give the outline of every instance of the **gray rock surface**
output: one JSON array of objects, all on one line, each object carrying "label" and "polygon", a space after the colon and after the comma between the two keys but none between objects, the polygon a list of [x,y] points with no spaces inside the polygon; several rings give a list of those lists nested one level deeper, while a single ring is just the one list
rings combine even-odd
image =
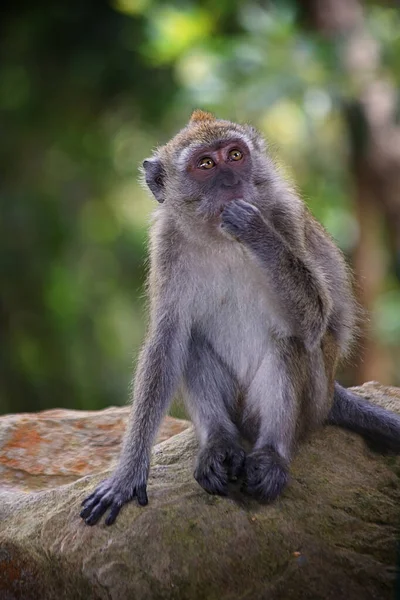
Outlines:
[{"label": "gray rock surface", "polygon": [[[358,436],[329,426],[303,446],[293,464],[291,482],[283,497],[271,506],[262,506],[233,489],[230,498],[209,497],[196,483],[192,475],[197,444],[190,428],[155,446],[148,491],[150,505],[140,509],[134,502],[124,507],[115,525],[87,527],[79,517],[80,502],[107,473],[84,477],[52,489],[30,492],[10,488],[0,491],[0,598],[7,600],[113,599],[117,600],[184,599],[231,600],[370,599],[382,600],[393,598],[396,573],[396,545],[400,532],[400,458],[374,455]],[[372,383],[355,390],[379,404],[400,412],[400,390]],[[84,444],[76,452],[85,453]]]}]

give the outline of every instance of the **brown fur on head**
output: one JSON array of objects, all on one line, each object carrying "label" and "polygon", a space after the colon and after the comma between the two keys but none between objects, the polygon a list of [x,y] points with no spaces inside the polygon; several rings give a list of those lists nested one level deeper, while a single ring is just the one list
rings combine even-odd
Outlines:
[{"label": "brown fur on head", "polygon": [[189,146],[211,143],[217,139],[221,139],[231,136],[233,132],[247,137],[250,129],[248,126],[244,126],[222,119],[217,119],[213,114],[198,109],[193,112],[186,126],[180,131],[164,146],[159,149],[160,157],[165,155],[165,158],[175,157],[176,153]]},{"label": "brown fur on head", "polygon": [[207,121],[214,121],[216,120],[215,116],[211,113],[204,111],[200,109],[195,109],[197,110],[194,110],[189,121],[189,125],[192,124]]}]

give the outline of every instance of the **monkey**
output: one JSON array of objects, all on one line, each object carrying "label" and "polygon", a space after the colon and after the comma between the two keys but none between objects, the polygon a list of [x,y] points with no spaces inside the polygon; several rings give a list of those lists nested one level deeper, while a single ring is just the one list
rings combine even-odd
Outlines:
[{"label": "monkey", "polygon": [[142,164],[145,184],[157,201],[150,234],[150,266],[148,279],[149,321],[147,336],[138,361],[129,420],[117,466],[109,478],[102,482],[82,503],[81,517],[92,526],[108,511],[106,525],[114,523],[123,505],[136,497],[138,505],[146,506],[151,447],[160,423],[176,390],[181,390],[200,445],[193,477],[210,494],[227,495],[229,481],[241,478],[243,491],[267,503],[279,497],[288,483],[290,463],[300,443],[319,427],[329,424],[346,427],[383,444],[395,453],[400,453],[400,416],[369,403],[334,381],[339,362],[348,352],[357,323],[358,308],[352,289],[351,274],[339,249],[293,188],[280,173],[260,133],[251,126],[218,119],[213,114],[196,109],[186,126]]}]

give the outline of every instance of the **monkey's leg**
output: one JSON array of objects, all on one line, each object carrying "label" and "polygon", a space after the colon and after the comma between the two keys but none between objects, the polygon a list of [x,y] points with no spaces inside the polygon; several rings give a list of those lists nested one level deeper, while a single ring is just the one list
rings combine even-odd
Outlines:
[{"label": "monkey's leg", "polygon": [[227,367],[218,356],[204,337],[199,334],[193,334],[190,348],[188,365],[185,376],[184,387],[185,402],[192,418],[200,444],[200,448],[194,473],[194,477],[208,493],[226,495],[228,480],[235,480],[242,470],[245,454],[238,441],[239,436],[238,431],[232,419],[238,394],[238,388],[234,378]]},{"label": "monkey's leg", "polygon": [[288,472],[289,464],[295,445],[300,408],[307,375],[307,365],[304,349],[299,341],[294,338],[271,340],[268,351],[248,389],[244,419],[257,416],[259,426],[253,449],[246,457],[245,466],[245,491],[266,501],[272,501],[278,497],[288,482]]}]

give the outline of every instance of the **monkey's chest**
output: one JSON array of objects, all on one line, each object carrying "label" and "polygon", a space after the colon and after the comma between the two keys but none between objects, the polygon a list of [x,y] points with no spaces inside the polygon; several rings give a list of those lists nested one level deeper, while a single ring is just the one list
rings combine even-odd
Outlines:
[{"label": "monkey's chest", "polygon": [[241,384],[248,385],[255,375],[268,348],[276,314],[273,300],[270,296],[266,280],[259,271],[250,263],[236,262],[238,263],[222,265],[219,269],[209,272],[199,295],[196,319],[201,329],[216,352],[231,369]]}]

